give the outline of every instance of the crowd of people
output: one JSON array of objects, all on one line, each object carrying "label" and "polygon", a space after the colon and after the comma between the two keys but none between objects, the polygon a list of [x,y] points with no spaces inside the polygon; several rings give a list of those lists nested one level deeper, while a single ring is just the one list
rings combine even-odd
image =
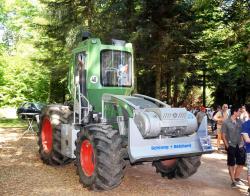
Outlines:
[{"label": "crowd of people", "polygon": [[[244,182],[240,179],[240,175],[243,169],[243,167],[246,163],[248,170],[247,176],[248,184],[248,193],[250,196],[250,118],[250,105],[244,105],[240,107],[231,106],[229,109],[228,104],[223,104],[222,107],[218,106],[215,110],[206,111],[206,107],[201,107],[199,112],[196,113],[197,123],[198,121],[198,127],[204,116],[207,116],[210,122],[212,132],[217,134],[217,151],[222,153],[222,150],[225,150],[227,154],[227,164],[230,178],[232,182],[231,187],[236,188],[240,185],[244,185]],[[223,143],[220,142],[223,141]]]}]

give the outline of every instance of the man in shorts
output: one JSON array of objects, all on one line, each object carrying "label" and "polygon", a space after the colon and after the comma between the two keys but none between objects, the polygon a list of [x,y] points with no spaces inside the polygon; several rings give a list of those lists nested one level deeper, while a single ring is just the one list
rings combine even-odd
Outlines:
[{"label": "man in shorts", "polygon": [[231,177],[232,182],[231,187],[236,189],[237,185],[242,185],[242,183],[239,177],[245,163],[246,156],[245,154],[244,143],[241,137],[241,129],[242,123],[240,119],[238,119],[239,117],[239,108],[235,107],[231,107],[231,116],[223,122],[222,127],[222,137],[225,147],[227,151],[227,163],[230,177]]},{"label": "man in shorts", "polygon": [[[242,131],[241,133],[243,137],[245,144],[247,159],[246,161],[248,170],[247,172],[248,186],[249,186],[248,191],[248,195],[250,195],[250,119],[247,120],[247,121],[243,123],[242,127]],[[248,112],[248,115],[250,115],[250,105],[246,105],[245,107],[247,112]]]}]

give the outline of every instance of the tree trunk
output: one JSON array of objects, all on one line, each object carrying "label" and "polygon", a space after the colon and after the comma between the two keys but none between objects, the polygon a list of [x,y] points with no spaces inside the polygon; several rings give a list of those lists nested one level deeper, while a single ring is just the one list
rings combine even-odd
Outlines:
[{"label": "tree trunk", "polygon": [[160,99],[161,84],[161,65],[157,66],[155,71],[156,73],[154,74],[156,74],[155,89],[155,97],[156,99]]},{"label": "tree trunk", "polygon": [[202,97],[203,102],[203,106],[206,107],[206,72],[207,71],[203,70],[203,99]]},{"label": "tree trunk", "polygon": [[178,79],[175,78],[174,83],[174,91],[173,100],[173,104],[174,106],[178,106],[178,102],[179,90],[179,84]]},{"label": "tree trunk", "polygon": [[[132,78],[134,81],[134,93],[138,93],[138,91],[137,86],[138,88],[137,79],[137,70],[136,63],[134,60],[134,68]],[[134,58],[136,54],[137,53],[134,53]]]},{"label": "tree trunk", "polygon": [[129,33],[130,31],[130,33],[134,31],[135,29],[135,24],[134,26],[133,22],[134,24],[133,19],[135,13],[134,8],[134,0],[128,0],[126,1],[127,13],[128,15],[126,16],[130,16],[129,17],[127,21],[127,28]]},{"label": "tree trunk", "polygon": [[89,30],[90,30],[91,33],[92,31],[93,22],[92,19],[93,21],[94,9],[94,2],[92,0],[88,0],[88,4],[87,2],[88,6],[88,20],[87,18],[88,22],[87,20]]},{"label": "tree trunk", "polygon": [[171,78],[168,74],[167,76],[166,83],[167,90],[166,88],[167,92],[166,90],[167,100],[167,102],[170,106],[172,104],[171,101]]}]

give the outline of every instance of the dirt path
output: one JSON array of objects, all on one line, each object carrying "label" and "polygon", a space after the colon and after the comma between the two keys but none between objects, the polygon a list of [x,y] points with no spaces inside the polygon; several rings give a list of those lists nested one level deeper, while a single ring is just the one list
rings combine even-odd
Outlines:
[{"label": "dirt path", "polygon": [[[0,128],[0,195],[68,195],[142,195],[187,196],[191,195],[216,196],[221,196],[225,195],[230,196],[245,195],[247,187],[243,186],[238,189],[230,189],[230,182],[226,166],[226,158],[225,154],[214,153],[209,155],[204,155],[202,159],[202,164],[197,173],[188,179],[182,180],[170,180],[161,178],[161,176],[155,173],[155,170],[149,162],[142,165],[131,166],[127,167],[125,176],[121,185],[117,188],[111,191],[105,192],[91,192],[81,186],[75,171],[75,167],[73,163],[62,167],[53,167],[42,164],[38,154],[37,137],[29,133],[20,139],[23,129],[5,128]],[[246,169],[245,168],[242,177],[245,180]]]}]

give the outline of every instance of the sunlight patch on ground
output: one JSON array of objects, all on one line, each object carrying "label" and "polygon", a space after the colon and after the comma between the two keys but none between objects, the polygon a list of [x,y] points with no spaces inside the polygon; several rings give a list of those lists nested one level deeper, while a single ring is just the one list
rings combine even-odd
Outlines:
[{"label": "sunlight patch on ground", "polygon": [[17,141],[22,138],[34,140],[37,138],[33,136],[35,135],[35,132],[30,131],[28,132],[22,131],[23,129],[18,130],[18,132],[6,132],[6,127],[5,129],[1,128],[0,129],[0,146],[1,148],[3,144],[7,142],[13,141]]},{"label": "sunlight patch on ground", "polygon": [[227,155],[226,154],[218,153],[213,153],[209,154],[206,154],[202,155],[202,157],[210,159],[225,160],[227,159]]},{"label": "sunlight patch on ground", "polygon": [[17,141],[19,138],[20,134],[16,133],[1,134],[0,132],[0,143],[10,141]]},{"label": "sunlight patch on ground", "polygon": [[227,173],[228,173],[228,169],[226,167],[223,169],[221,169],[222,172]]},{"label": "sunlight patch on ground", "polygon": [[22,155],[23,153],[23,147],[19,147],[15,153],[16,156]]}]

